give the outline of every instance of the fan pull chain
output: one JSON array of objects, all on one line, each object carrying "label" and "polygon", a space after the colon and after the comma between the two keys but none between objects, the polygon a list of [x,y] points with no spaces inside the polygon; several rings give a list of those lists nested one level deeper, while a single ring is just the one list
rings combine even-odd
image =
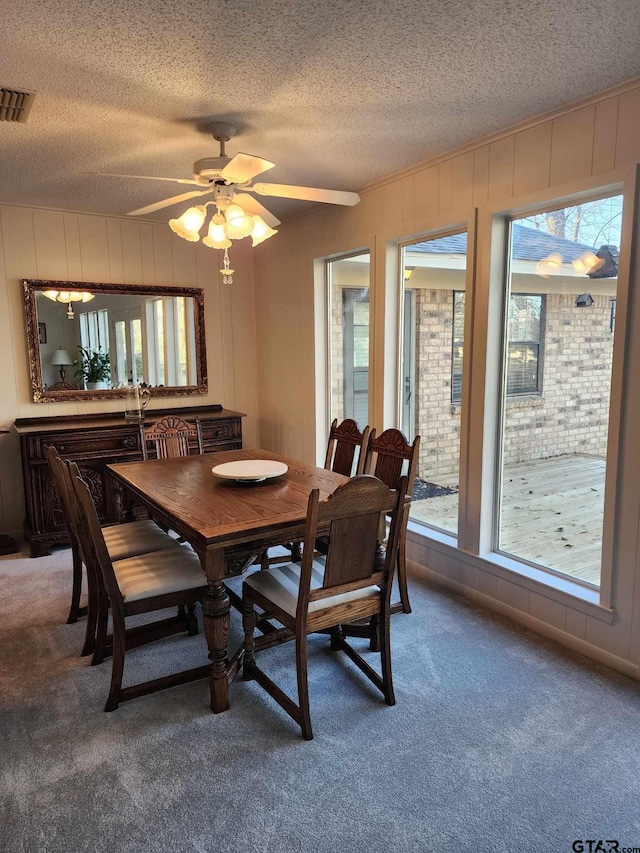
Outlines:
[{"label": "fan pull chain", "polygon": [[220,270],[222,277],[223,284],[227,284],[231,285],[233,282],[233,278],[234,270],[230,268],[230,261],[229,256],[228,249],[225,249],[224,254],[223,265],[223,269]]}]

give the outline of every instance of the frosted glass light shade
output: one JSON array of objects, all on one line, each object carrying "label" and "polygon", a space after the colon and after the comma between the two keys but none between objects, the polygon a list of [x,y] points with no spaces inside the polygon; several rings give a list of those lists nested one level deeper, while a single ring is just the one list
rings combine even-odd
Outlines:
[{"label": "frosted glass light shade", "polygon": [[232,203],[227,209],[225,215],[227,224],[232,226],[241,225],[247,215],[244,210],[238,203]]},{"label": "frosted glass light shade", "polygon": [[61,302],[66,304],[77,301],[88,302],[95,298],[95,294],[87,292],[47,290],[42,292],[44,296],[53,301]]},{"label": "frosted glass light shade", "polygon": [[66,304],[73,302],[84,301],[84,293],[76,291],[60,291],[57,297],[57,302],[62,302]]},{"label": "frosted glass light shade", "polygon": [[169,220],[169,225],[172,231],[182,238],[192,242],[197,242],[200,238],[198,233],[204,222],[206,215],[206,209],[204,205],[200,205],[190,208],[178,218]]},{"label": "frosted glass light shade", "polygon": [[[223,224],[218,224],[214,222],[215,217],[210,221],[208,232],[202,241],[204,245],[216,249],[223,249],[231,246],[231,240],[225,235],[225,229]],[[221,217],[223,221],[223,223],[225,218]]]},{"label": "frosted glass light shade", "polygon": [[268,239],[278,232],[277,230],[272,228],[258,215],[254,215],[253,220],[253,227],[251,231],[252,245],[254,247]]},{"label": "frosted glass light shade", "polygon": [[227,224],[223,227],[228,238],[236,240],[249,236],[254,226],[254,217],[243,215],[243,219],[236,218],[231,224],[227,219]]}]

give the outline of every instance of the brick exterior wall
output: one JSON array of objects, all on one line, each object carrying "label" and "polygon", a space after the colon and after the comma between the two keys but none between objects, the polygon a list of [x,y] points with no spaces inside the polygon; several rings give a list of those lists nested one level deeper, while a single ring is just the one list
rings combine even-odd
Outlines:
[{"label": "brick exterior wall", "polygon": [[[548,294],[546,298],[541,350],[543,363],[541,394],[507,398],[504,455],[505,464],[577,453],[604,457],[606,453],[613,337],[610,331],[610,297],[597,295],[589,308],[575,308],[575,295]],[[437,483],[440,479],[455,483],[458,469],[460,430],[460,406],[451,403],[451,354],[453,311],[453,292],[446,290],[416,290],[416,432],[422,436],[418,476]]]}]

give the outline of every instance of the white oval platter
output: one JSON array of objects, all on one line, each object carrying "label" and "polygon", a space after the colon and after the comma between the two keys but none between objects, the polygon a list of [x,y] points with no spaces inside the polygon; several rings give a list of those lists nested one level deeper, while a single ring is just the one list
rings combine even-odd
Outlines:
[{"label": "white oval platter", "polygon": [[284,463],[273,460],[260,460],[250,459],[224,463],[212,468],[212,473],[219,478],[234,480],[241,482],[257,482],[285,474],[288,470],[288,466]]}]

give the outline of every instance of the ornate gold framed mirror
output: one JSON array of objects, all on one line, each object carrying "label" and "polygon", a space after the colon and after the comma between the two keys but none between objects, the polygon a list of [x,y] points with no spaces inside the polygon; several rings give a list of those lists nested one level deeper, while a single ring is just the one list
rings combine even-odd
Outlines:
[{"label": "ornate gold framed mirror", "polygon": [[125,396],[128,388],[141,385],[150,389],[153,396],[177,396],[207,393],[207,379],[203,289],[188,288],[23,279],[23,290],[33,402],[51,402],[106,399]]}]

